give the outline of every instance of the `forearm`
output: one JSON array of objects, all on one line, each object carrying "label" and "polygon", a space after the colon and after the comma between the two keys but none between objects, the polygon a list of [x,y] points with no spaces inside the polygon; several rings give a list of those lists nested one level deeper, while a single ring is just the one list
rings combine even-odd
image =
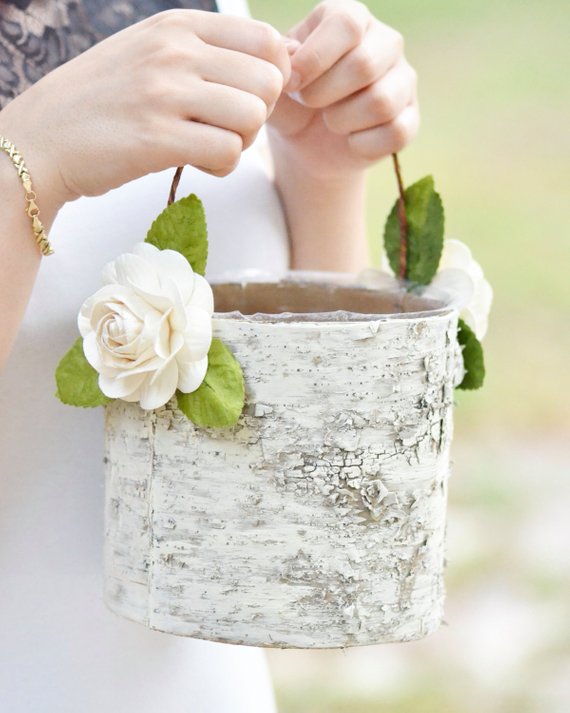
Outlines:
[{"label": "forearm", "polygon": [[[34,236],[30,219],[25,211],[24,191],[16,170],[6,154],[0,150],[0,371],[4,365],[14,341],[28,302],[42,257]],[[40,175],[34,176],[33,163],[28,165],[37,195],[43,224],[48,232],[57,213],[58,205],[47,185],[42,180]],[[2,116],[0,112],[0,135],[3,131]],[[6,130],[7,139],[11,137]]]},{"label": "forearm", "polygon": [[357,272],[369,265],[370,259],[367,239],[365,207],[366,181],[365,172],[352,172],[341,178],[325,179],[309,175],[302,165],[281,146],[279,140],[273,137],[271,143],[275,169],[275,182],[285,211],[291,244],[291,269],[299,269],[350,272]]}]

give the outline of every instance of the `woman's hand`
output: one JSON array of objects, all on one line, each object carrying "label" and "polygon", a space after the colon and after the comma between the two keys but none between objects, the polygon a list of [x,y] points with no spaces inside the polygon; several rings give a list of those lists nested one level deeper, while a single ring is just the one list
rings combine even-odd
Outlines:
[{"label": "woman's hand", "polygon": [[143,175],[179,165],[190,164],[221,177],[235,169],[243,149],[249,146],[273,109],[290,75],[290,60],[283,38],[270,25],[249,19],[192,10],[173,10],[160,13],[117,33],[44,77],[0,112],[0,133],[10,138],[24,154],[36,186],[48,186],[60,204],[83,195],[96,196]]},{"label": "woman's hand", "polygon": [[403,148],[417,132],[419,121],[416,87],[416,73],[404,57],[402,35],[374,18],[364,4],[353,0],[326,0],[317,6],[306,19],[291,30],[287,35],[300,43],[291,60],[292,70],[291,79],[284,90],[293,96],[283,95],[270,121],[273,150],[287,155],[315,178],[334,179],[358,172],[386,156]]},{"label": "woman's hand", "polygon": [[299,42],[291,57],[292,72],[291,78],[269,121],[276,182],[287,216],[292,248],[292,264],[295,268],[358,272],[369,263],[365,215],[365,169],[387,155],[400,150],[414,137],[419,125],[415,73],[404,57],[402,36],[374,18],[364,4],[351,0],[325,0],[302,22],[289,32],[289,37]]}]

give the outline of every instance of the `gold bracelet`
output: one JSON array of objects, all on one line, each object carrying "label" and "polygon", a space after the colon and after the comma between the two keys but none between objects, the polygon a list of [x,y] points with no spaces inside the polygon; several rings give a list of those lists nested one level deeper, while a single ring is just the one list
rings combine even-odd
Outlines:
[{"label": "gold bracelet", "polygon": [[0,135],[0,148],[8,155],[16,169],[21,180],[26,193],[25,197],[26,201],[26,212],[32,221],[32,226],[36,241],[43,255],[46,256],[53,254],[54,251],[49,241],[47,233],[39,217],[40,212],[36,202],[37,197],[32,187],[31,178],[26,166],[23,158],[15,146],[7,139]]}]

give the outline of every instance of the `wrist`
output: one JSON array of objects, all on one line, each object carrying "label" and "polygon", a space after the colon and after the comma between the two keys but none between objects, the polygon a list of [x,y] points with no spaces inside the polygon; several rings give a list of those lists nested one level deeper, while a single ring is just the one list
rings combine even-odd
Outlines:
[{"label": "wrist", "polygon": [[285,184],[295,186],[295,190],[301,190],[310,191],[311,195],[336,196],[361,195],[365,190],[367,174],[365,170],[321,170],[302,156],[298,155],[294,152],[282,151],[271,143],[271,151],[275,184],[279,187]]},{"label": "wrist", "polygon": [[299,151],[290,151],[280,137],[274,137],[270,141],[274,180],[275,184],[282,193],[288,193],[305,196],[313,203],[328,203],[337,205],[336,200],[353,205],[365,203],[366,181],[367,176],[365,170],[346,169],[337,171],[321,170],[309,161]]},{"label": "wrist", "polygon": [[[24,159],[31,178],[44,224],[50,226],[61,207],[66,203],[77,198],[67,188],[60,174],[57,159],[49,149],[50,139],[43,134],[37,126],[31,125],[27,118],[30,108],[16,102],[25,95],[21,95],[0,111],[0,134],[14,144]],[[11,171],[17,184],[19,181],[17,172],[7,156],[0,156],[3,166],[4,181],[8,180]],[[21,184],[19,189],[23,191]]]},{"label": "wrist", "polygon": [[370,264],[366,225],[366,177],[363,171],[321,176],[306,171],[303,163],[290,156],[274,154],[275,174],[275,184],[280,196],[287,222],[291,246],[291,269],[300,269],[349,272],[358,272]]},{"label": "wrist", "polygon": [[323,148],[318,138],[309,137],[301,140],[294,136],[283,135],[276,127],[268,125],[268,136],[276,174],[294,174],[308,181],[323,184],[329,184],[331,188],[344,186],[349,187],[355,183],[364,184],[369,164],[364,164],[360,161],[354,161],[348,156],[344,146],[331,146],[329,141]]}]

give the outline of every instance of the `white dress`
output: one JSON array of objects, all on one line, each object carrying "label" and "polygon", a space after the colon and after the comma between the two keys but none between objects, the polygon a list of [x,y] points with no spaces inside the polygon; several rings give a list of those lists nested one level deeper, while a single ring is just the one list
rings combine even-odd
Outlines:
[{"label": "white dress", "polygon": [[[56,254],[43,260],[35,288],[9,362],[0,377],[0,712],[5,713],[275,713],[275,702],[264,650],[169,636],[152,631],[111,614],[102,602],[103,486],[103,409],[82,410],[64,406],[55,399],[54,371],[59,360],[77,337],[76,314],[83,300],[98,289],[101,267],[144,238],[152,220],[165,207],[173,171],[146,176],[98,198],[84,198],[64,206],[50,232]],[[243,155],[239,169],[223,180],[186,168],[177,196],[195,192],[204,200],[210,232],[209,277],[228,270],[256,268],[282,272],[289,264],[289,248],[283,214],[259,149],[264,137]],[[230,0],[220,10],[245,12],[242,2]]]}]

